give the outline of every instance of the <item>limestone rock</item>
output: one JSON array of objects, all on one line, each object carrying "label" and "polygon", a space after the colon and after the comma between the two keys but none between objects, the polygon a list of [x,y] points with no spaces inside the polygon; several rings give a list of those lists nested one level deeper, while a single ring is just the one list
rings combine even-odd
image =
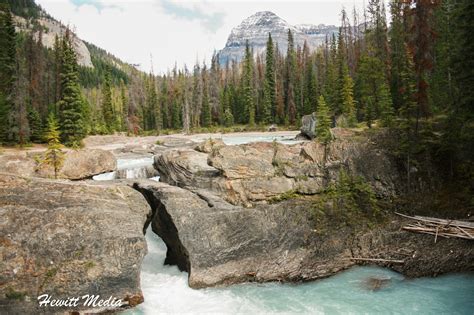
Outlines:
[{"label": "limestone rock", "polygon": [[318,223],[311,218],[312,203],[303,199],[288,200],[275,204],[259,204],[252,208],[231,205],[205,190],[193,192],[175,186],[147,181],[138,181],[133,186],[146,196],[153,209],[152,228],[167,244],[167,255],[165,263],[177,265],[181,270],[189,271],[189,285],[194,288],[231,284],[252,281],[260,282],[273,281],[305,281],[330,276],[357,263],[353,257],[402,259],[404,264],[381,263],[409,276],[423,276],[455,271],[471,270],[474,250],[468,240],[443,239],[433,248],[433,236],[416,234],[401,230],[404,220],[392,217],[388,219],[389,224],[378,225],[368,230],[353,227],[343,224],[339,227],[331,220]]},{"label": "limestone rock", "polygon": [[198,152],[208,153],[212,152],[213,149],[219,148],[225,146],[225,143],[220,139],[211,139],[211,138],[202,142],[195,147],[195,150],[200,151]]},{"label": "limestone rock", "polygon": [[274,145],[273,143],[259,142],[256,143],[246,144],[235,146],[225,146],[213,151],[209,156],[209,164],[222,172],[223,176],[229,179],[239,179],[257,177],[269,177],[274,176],[275,173],[273,165]]},{"label": "limestone rock", "polygon": [[[125,301],[137,302],[142,295],[140,288],[140,272],[142,260],[147,250],[144,235],[144,227],[151,210],[141,194],[129,187],[116,185],[91,183],[64,182],[41,179],[28,179],[11,175],[0,174],[0,252],[2,260],[0,294],[0,304],[1,314],[39,314],[37,295],[48,294],[55,298],[80,297],[86,294],[99,294],[104,300],[110,296]],[[41,312],[52,313],[59,312],[61,308],[47,309],[42,308]]]},{"label": "limestone rock", "polygon": [[[108,172],[115,171],[117,164],[116,159],[114,155],[108,151],[97,149],[83,149],[79,150],[71,150],[66,153],[63,165],[59,173],[59,178],[75,180],[90,178],[95,175]],[[36,171],[38,177],[53,178],[54,176],[54,170],[49,166],[40,164]]]},{"label": "limestone rock", "polygon": [[317,122],[315,113],[313,113],[308,115],[304,115],[301,119],[301,124],[302,122],[301,129],[301,135],[302,135],[309,139],[314,139],[316,136],[316,128]]}]

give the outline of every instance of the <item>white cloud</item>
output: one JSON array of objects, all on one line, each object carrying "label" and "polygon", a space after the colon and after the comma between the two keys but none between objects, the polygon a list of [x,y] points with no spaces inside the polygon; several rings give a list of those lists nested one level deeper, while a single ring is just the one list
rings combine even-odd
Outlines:
[{"label": "white cloud", "polygon": [[119,1],[103,0],[36,0],[40,5],[55,18],[73,26],[80,37],[108,51],[127,62],[141,64],[142,70],[150,70],[150,54],[153,54],[153,66],[156,73],[164,72],[174,66],[176,61],[180,67],[186,63],[190,68],[197,60],[209,60],[214,50],[223,48],[231,29],[247,17],[258,11],[269,10],[275,13],[292,24],[309,23],[339,24],[339,14],[343,5],[350,12],[353,6],[362,7],[363,0],[351,0],[273,1],[192,1],[178,2],[171,0],[162,1],[158,0]]}]

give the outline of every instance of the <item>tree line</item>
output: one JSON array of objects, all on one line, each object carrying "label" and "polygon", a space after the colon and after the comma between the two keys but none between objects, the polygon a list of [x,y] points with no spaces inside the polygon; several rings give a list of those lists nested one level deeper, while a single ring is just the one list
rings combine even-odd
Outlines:
[{"label": "tree line", "polygon": [[[355,9],[349,14],[344,8],[341,13],[341,25],[337,35],[328,36],[321,48],[311,51],[306,43],[302,46],[295,45],[293,35],[289,29],[287,50],[282,52],[269,33],[265,52],[257,55],[247,41],[243,62],[230,61],[221,66],[218,54],[214,54],[209,64],[197,62],[192,69],[175,67],[164,75],[145,74],[127,65],[117,66],[105,52],[90,45],[94,69],[78,66],[70,30],[57,38],[54,49],[47,49],[41,45],[42,28],[37,24],[30,33],[15,33],[13,18],[8,5],[2,5],[0,12],[0,143],[9,144],[44,141],[45,128],[51,112],[58,121],[62,141],[68,145],[78,145],[87,134],[106,134],[121,131],[133,134],[159,133],[169,129],[189,131],[216,126],[231,126],[237,124],[252,126],[274,124],[297,127],[302,116],[316,112],[322,122],[331,119],[341,127],[380,126],[394,128],[399,131],[400,151],[410,159],[433,135],[429,130],[443,116],[443,149],[452,162],[465,156],[466,148],[472,152],[472,64],[473,44],[469,39],[472,32],[473,4],[467,0],[392,0],[387,9],[383,0],[369,0],[367,7],[361,15]],[[387,13],[391,16],[391,24],[387,24]]]}]

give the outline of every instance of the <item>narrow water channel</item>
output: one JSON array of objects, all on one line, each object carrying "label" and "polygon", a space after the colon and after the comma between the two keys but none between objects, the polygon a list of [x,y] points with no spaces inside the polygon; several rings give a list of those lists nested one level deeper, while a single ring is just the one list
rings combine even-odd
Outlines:
[{"label": "narrow water channel", "polygon": [[[347,271],[326,279],[303,284],[280,284],[276,283],[235,285],[225,288],[214,288],[195,290],[187,286],[187,272],[180,272],[176,266],[163,266],[166,253],[166,247],[162,240],[149,229],[146,235],[149,253],[144,259],[141,276],[141,283],[145,301],[135,309],[124,313],[129,315],[154,314],[181,314],[185,313],[200,314],[267,314],[271,313],[288,314],[300,313],[311,314],[461,314],[474,315],[474,274],[456,274],[443,276],[436,278],[423,278],[412,280],[405,279],[402,275],[386,269],[375,267],[355,267]],[[374,277],[388,280],[386,286],[374,291],[367,281]]]}]

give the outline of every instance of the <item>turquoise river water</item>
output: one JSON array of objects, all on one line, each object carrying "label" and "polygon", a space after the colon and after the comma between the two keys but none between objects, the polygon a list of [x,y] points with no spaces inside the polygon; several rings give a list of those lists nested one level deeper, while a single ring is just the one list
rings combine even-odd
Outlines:
[{"label": "turquoise river water", "polygon": [[[443,276],[436,278],[423,278],[411,280],[406,279],[401,275],[390,270],[376,267],[356,267],[326,279],[303,284],[283,284],[275,283],[234,285],[226,288],[215,288],[195,290],[187,286],[187,273],[181,272],[174,266],[163,266],[167,248],[162,240],[149,229],[146,236],[149,252],[145,258],[142,266],[141,281],[145,302],[135,309],[124,312],[128,315],[137,314],[285,314],[451,314],[474,314],[474,274],[456,274]],[[390,279],[389,285],[375,292],[367,288],[366,281],[372,277]]]}]

